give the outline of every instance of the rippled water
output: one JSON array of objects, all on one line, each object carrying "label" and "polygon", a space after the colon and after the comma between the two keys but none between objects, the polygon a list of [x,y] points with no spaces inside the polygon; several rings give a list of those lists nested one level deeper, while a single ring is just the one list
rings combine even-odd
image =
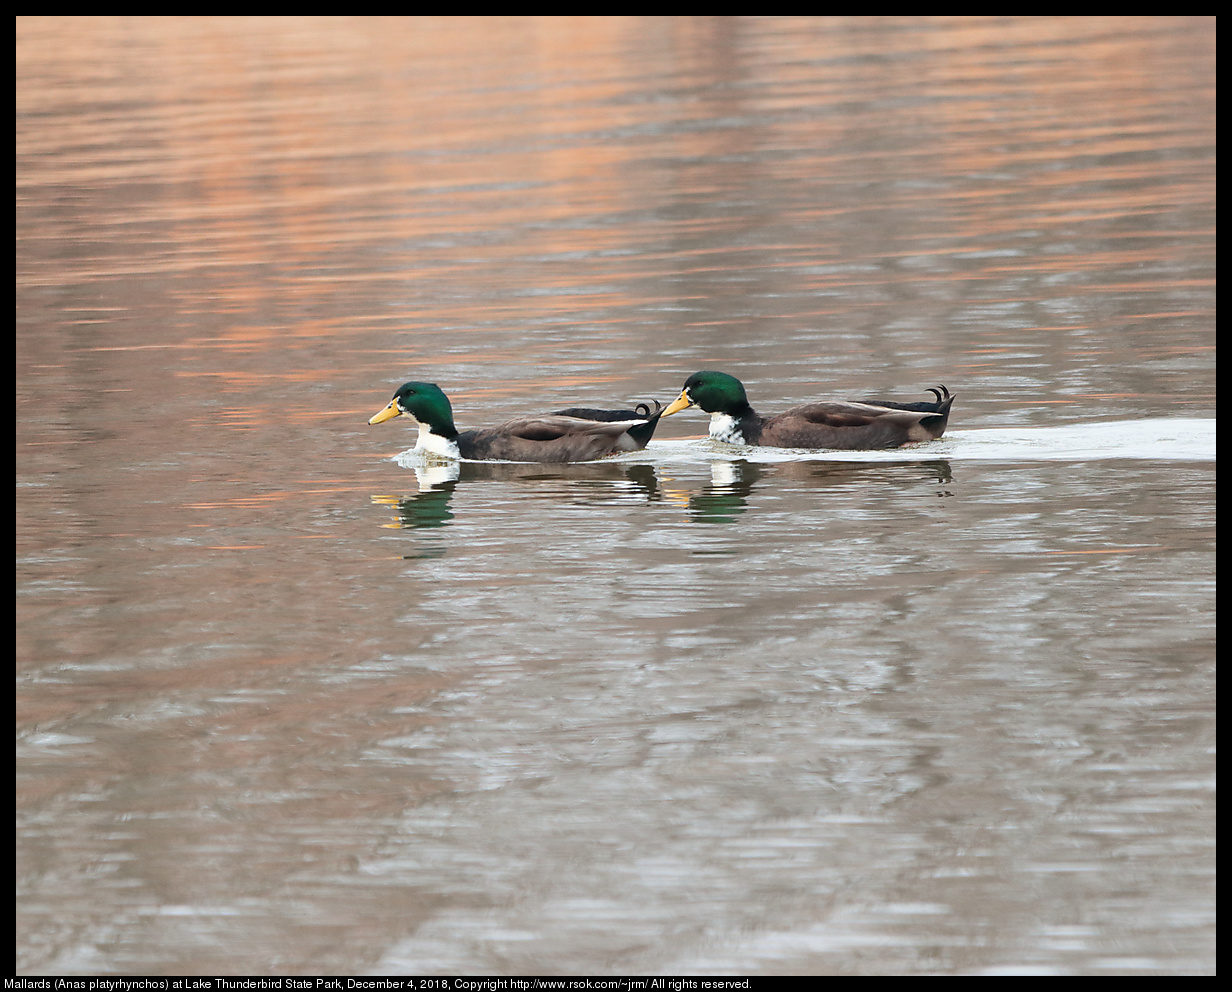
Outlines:
[{"label": "rippled water", "polygon": [[[1214,971],[1215,27],[1213,19],[645,19],[185,20],[17,19],[17,969],[19,973],[1205,973]],[[645,452],[588,465],[419,464],[403,421],[365,425],[404,379],[439,381],[465,429],[529,411],[671,399],[700,367],[737,372],[764,413],[819,395],[919,397],[940,381],[960,394],[943,440],[895,452],[814,454],[721,446],[694,411],[669,419]]]}]

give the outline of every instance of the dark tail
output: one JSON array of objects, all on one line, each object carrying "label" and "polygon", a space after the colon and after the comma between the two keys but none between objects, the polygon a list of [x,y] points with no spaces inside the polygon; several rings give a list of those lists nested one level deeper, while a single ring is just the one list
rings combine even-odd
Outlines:
[{"label": "dark tail", "polygon": [[647,404],[638,404],[637,409],[639,418],[646,418],[646,423],[630,428],[627,432],[638,444],[640,448],[644,448],[652,437],[657,427],[664,406],[655,399],[653,414]]},{"label": "dark tail", "polygon": [[935,395],[937,400],[936,404],[921,404],[925,406],[931,406],[936,411],[936,415],[923,418],[920,423],[930,434],[933,439],[941,437],[945,430],[948,423],[948,417],[955,395],[950,392],[946,386],[942,384],[937,387],[932,387],[927,390]]},{"label": "dark tail", "polygon": [[627,434],[637,442],[639,449],[644,448],[654,434],[664,406],[658,400],[652,400],[653,408],[647,403],[639,403],[634,410],[611,410],[577,407],[554,411],[554,415],[567,416],[594,421],[611,422],[629,420],[646,420],[646,423],[637,425],[628,430]]},{"label": "dark tail", "polygon": [[922,401],[910,403],[903,403],[881,400],[869,400],[864,402],[891,408],[920,412],[927,412],[935,415],[922,418],[919,424],[935,439],[941,437],[947,427],[949,412],[956,395],[942,384],[937,387],[930,387],[926,390],[934,395],[936,401]]}]

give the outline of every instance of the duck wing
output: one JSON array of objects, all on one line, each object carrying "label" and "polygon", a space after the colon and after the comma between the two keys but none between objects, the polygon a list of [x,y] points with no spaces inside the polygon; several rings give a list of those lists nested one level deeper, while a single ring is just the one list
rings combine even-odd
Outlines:
[{"label": "duck wing", "polygon": [[621,452],[639,450],[643,445],[629,434],[630,430],[646,424],[644,419],[602,421],[550,414],[515,419],[491,428],[463,433],[458,440],[462,457],[485,460],[492,459],[533,462],[562,462],[591,461]]},{"label": "duck wing", "polygon": [[917,423],[927,413],[900,407],[895,407],[867,402],[843,401],[819,401],[794,407],[772,419],[776,421],[787,417],[818,425],[839,428],[850,428],[868,426],[881,420],[906,425]]}]

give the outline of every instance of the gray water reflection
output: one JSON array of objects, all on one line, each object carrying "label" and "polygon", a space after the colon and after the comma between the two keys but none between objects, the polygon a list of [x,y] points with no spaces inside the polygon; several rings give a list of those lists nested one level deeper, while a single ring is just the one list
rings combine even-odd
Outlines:
[{"label": "gray water reflection", "polygon": [[[1214,971],[1215,303],[1215,29],[1213,19],[18,19],[16,53],[16,968],[20,974],[339,973],[1186,973]],[[565,406],[613,407],[673,396],[688,373],[714,366],[735,370],[770,412],[819,395],[911,397],[942,380],[961,395],[945,440],[896,462],[713,450],[700,421],[672,418],[640,455],[592,467],[468,466],[423,481],[397,454],[412,438],[364,423],[403,380],[440,381],[469,427]]]},{"label": "gray water reflection", "polygon": [[[699,489],[695,482],[666,475],[660,482],[660,468],[643,462],[614,461],[605,464],[543,465],[463,462],[414,468],[418,492],[404,496],[373,496],[373,503],[397,507],[397,527],[412,530],[432,530],[450,525],[456,516],[452,505],[459,485],[482,480],[516,484],[505,489],[510,499],[519,499],[530,486],[536,495],[562,499],[569,504],[599,506],[663,500],[688,509],[688,520],[697,523],[733,524],[748,507],[748,497],[762,481],[805,479],[813,486],[843,487],[896,476],[905,479],[933,478],[939,484],[951,480],[951,466],[944,460],[890,464],[844,462],[785,461],[772,466],[740,458],[706,461],[703,453],[696,461],[709,467],[710,483]],[[942,489],[938,495],[951,495]]]}]

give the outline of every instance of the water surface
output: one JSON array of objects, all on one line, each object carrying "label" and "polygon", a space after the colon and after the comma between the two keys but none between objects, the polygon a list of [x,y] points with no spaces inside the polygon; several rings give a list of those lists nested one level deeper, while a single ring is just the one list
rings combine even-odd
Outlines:
[{"label": "water surface", "polygon": [[[1214,972],[1215,28],[1214,19],[161,19],[17,20],[16,267],[17,965],[18,973],[1175,974]],[[945,439],[873,455],[742,450],[704,440],[705,419],[692,411],[665,421],[646,452],[581,466],[464,464],[442,472],[405,455],[415,431],[365,422],[407,378],[440,382],[464,428],[535,410],[671,399],[698,368],[734,371],[765,413],[820,395],[918,397],[941,381],[960,394]]]}]

